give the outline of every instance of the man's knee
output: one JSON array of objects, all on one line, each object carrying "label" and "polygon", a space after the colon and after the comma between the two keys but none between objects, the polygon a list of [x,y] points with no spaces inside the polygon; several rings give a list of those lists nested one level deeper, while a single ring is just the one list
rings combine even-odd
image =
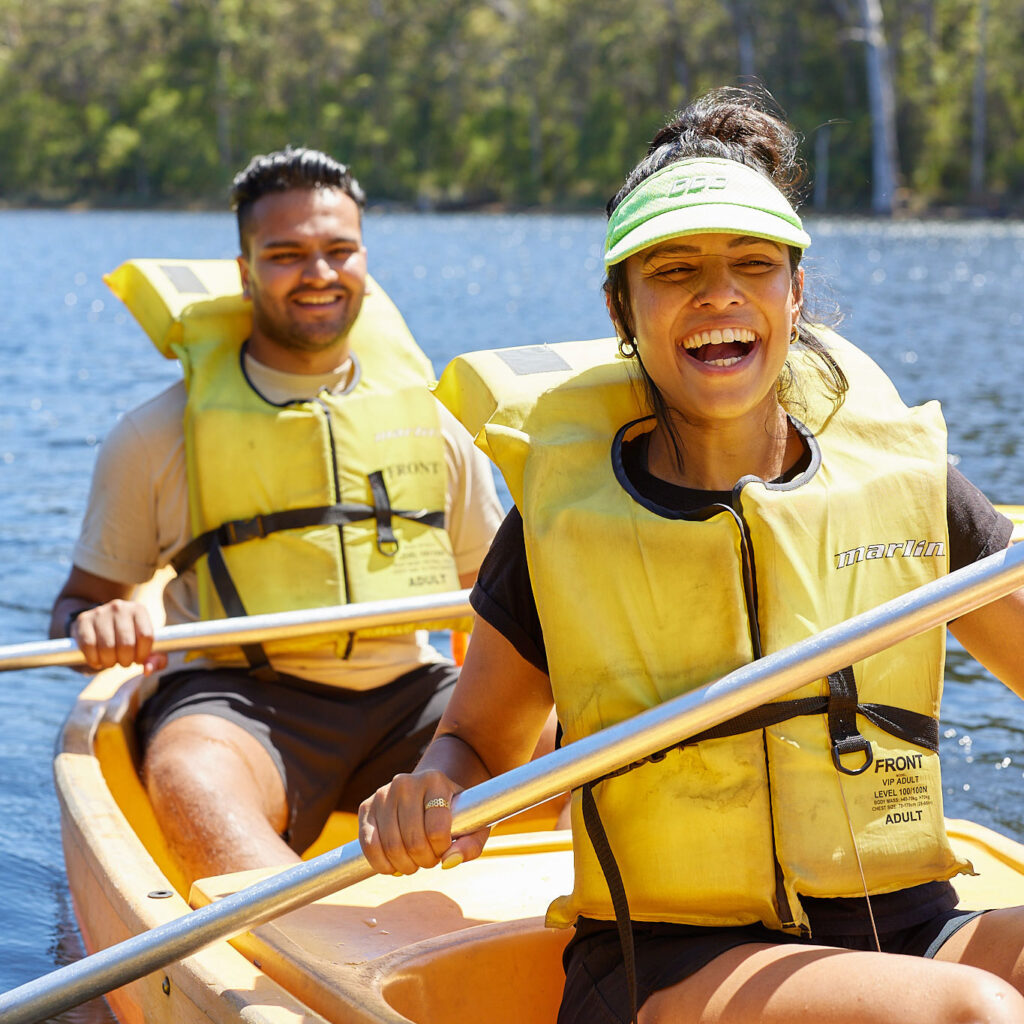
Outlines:
[{"label": "man's knee", "polygon": [[283,781],[273,759],[261,743],[237,724],[214,715],[190,715],[175,719],[165,725],[153,736],[144,755],[143,776],[149,794],[158,807],[169,802],[187,813],[212,811],[229,803],[236,808],[244,806],[258,811],[281,831],[287,823],[287,801]]}]

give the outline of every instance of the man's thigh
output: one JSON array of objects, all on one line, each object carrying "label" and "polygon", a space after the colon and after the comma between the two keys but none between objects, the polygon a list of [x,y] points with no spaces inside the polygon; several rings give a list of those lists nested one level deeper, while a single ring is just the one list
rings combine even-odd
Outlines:
[{"label": "man's thigh", "polygon": [[314,841],[334,808],[355,809],[360,801],[399,772],[411,770],[433,734],[458,673],[449,663],[424,665],[375,691],[346,691],[284,676],[272,683],[252,679],[244,669],[194,670],[168,676],[143,708],[139,721],[139,739],[144,747],[173,722],[196,716],[216,716],[244,730],[265,752],[281,777],[287,804],[287,825],[281,834],[298,853]]}]

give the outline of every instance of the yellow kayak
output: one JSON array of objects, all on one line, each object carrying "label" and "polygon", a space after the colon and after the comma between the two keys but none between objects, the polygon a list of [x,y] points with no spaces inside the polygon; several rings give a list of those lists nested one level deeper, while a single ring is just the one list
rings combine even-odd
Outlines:
[{"label": "yellow kayak", "polygon": [[1011,539],[1016,543],[1024,539],[1024,505],[998,505],[998,510],[1011,519],[1015,525]]},{"label": "yellow kayak", "polygon": [[[327,1021],[336,1024],[465,1024],[466,1020],[513,1024],[554,1022],[563,980],[560,955],[570,933],[545,929],[542,916],[550,899],[572,888],[572,858],[569,832],[551,830],[553,813],[541,807],[530,817],[519,816],[491,839],[483,858],[450,871],[435,869],[404,878],[374,877],[227,941],[221,941],[111,994],[108,1001],[122,1023],[244,1021],[256,1024]],[[169,854],[136,771],[130,727],[141,689],[138,679],[123,682],[124,674],[102,673],[83,690],[64,728],[55,761],[66,865],[74,907],[87,951],[95,952],[244,887],[273,872],[255,871],[202,879],[187,888]],[[971,860],[979,874],[956,880],[963,906],[980,908],[1024,903],[1024,846],[968,821],[946,822],[955,849]],[[355,837],[353,817],[336,813],[308,856]]]},{"label": "yellow kayak", "polygon": [[[560,956],[570,932],[545,929],[542,918],[550,900],[572,888],[572,856],[569,832],[553,830],[555,809],[545,804],[497,828],[482,858],[451,871],[435,869],[404,878],[376,876],[226,941],[220,941],[107,996],[121,1023],[244,1021],[254,1024],[329,1022],[336,1024],[463,1024],[467,1021],[514,1024],[554,1022],[563,982]],[[61,807],[64,853],[74,907],[87,951],[91,953],[174,919],[274,873],[268,870],[204,878],[189,887],[172,859],[138,775],[132,724],[146,682],[121,669],[97,675],[84,689],[65,723],[55,758],[55,780]],[[956,879],[962,907],[977,908],[1024,904],[1024,845],[971,822],[948,820],[947,830],[955,850],[972,862],[978,874]],[[336,813],[306,856],[313,856],[355,838],[354,817]],[[1015,539],[1024,539],[1024,506],[1001,507],[1015,522]]]}]

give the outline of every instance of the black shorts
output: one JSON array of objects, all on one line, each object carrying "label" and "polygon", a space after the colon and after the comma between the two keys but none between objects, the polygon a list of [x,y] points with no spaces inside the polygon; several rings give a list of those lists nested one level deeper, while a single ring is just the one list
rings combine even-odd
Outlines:
[{"label": "black shorts", "polygon": [[[662,923],[633,922],[638,1009],[655,992],[679,983],[731,948],[750,943],[794,944],[826,946],[857,950],[875,950],[874,936],[817,935],[811,939],[770,930],[759,923],[731,929]],[[567,976],[557,1024],[629,1024],[630,1002],[618,932],[614,923],[581,919],[562,959]],[[940,912],[922,924],[878,935],[882,951],[931,958],[951,935],[982,912],[951,909]]]},{"label": "black shorts", "polygon": [[141,751],[161,727],[173,720],[192,714],[216,715],[237,724],[261,743],[276,765],[284,782],[289,808],[289,824],[283,838],[300,854],[316,839],[334,809],[356,811],[360,802],[394,777],[413,768],[432,737],[459,673],[451,663],[425,664],[380,688],[363,691],[344,690],[280,674],[277,682],[257,682],[244,668],[188,669],[163,676],[156,692],[144,703],[137,720],[137,733]]}]

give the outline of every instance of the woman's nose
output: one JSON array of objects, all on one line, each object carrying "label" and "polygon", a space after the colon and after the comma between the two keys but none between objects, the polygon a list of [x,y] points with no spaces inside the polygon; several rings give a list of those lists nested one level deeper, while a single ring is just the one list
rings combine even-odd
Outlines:
[{"label": "woman's nose", "polygon": [[714,308],[724,308],[740,303],[742,299],[742,294],[729,267],[715,262],[709,262],[703,268],[693,293],[694,303],[700,306],[710,306]]}]

